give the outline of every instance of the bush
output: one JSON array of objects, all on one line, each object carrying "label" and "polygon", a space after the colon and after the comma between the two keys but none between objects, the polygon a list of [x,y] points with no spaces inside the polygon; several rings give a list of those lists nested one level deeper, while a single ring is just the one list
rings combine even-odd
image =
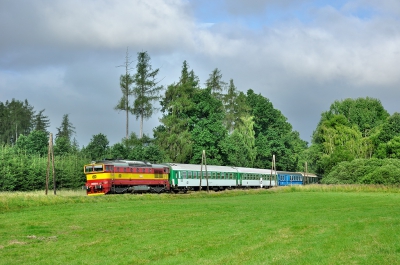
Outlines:
[{"label": "bush", "polygon": [[321,182],[325,184],[378,184],[391,185],[400,184],[400,160],[396,159],[357,159],[350,162],[342,162],[335,166],[327,176],[323,178]]}]

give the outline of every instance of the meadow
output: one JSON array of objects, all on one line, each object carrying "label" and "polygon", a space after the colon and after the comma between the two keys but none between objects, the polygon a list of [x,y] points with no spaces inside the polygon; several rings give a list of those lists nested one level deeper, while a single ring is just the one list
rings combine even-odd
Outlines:
[{"label": "meadow", "polygon": [[179,194],[116,195],[88,197],[81,191],[59,191],[55,197],[51,192],[46,197],[43,192],[19,193],[0,193],[0,264],[232,264],[400,264],[400,191],[398,187],[371,186],[334,186],[312,185],[304,187],[275,188],[270,190],[256,190]]}]

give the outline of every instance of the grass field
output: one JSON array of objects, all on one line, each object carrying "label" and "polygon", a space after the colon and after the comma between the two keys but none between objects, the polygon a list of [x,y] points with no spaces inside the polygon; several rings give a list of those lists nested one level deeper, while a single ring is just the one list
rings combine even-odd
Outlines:
[{"label": "grass field", "polygon": [[84,196],[81,192],[58,192],[57,196],[41,193],[0,193],[0,264],[400,264],[400,193],[398,188],[367,186],[310,186],[267,190],[221,192],[208,194],[203,192],[181,195],[164,194],[160,195],[120,195],[93,197]]}]

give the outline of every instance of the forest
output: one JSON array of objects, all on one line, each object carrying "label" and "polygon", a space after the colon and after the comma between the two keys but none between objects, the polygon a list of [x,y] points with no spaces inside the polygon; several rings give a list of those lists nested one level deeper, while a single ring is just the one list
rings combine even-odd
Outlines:
[{"label": "forest", "polygon": [[[337,100],[323,113],[309,143],[301,139],[298,133],[269,99],[249,89],[245,92],[239,91],[232,80],[224,83],[220,70],[215,68],[203,85],[185,60],[182,65],[181,76],[173,83],[166,87],[160,86],[157,79],[158,69],[153,70],[147,52],[138,52],[136,73],[131,74],[129,68],[128,53],[126,57],[126,73],[120,76],[121,98],[112,111],[124,111],[126,115],[126,137],[110,147],[106,134],[93,135],[87,146],[79,147],[75,138],[75,128],[66,113],[54,138],[54,157],[56,184],[58,189],[77,189],[84,185],[83,165],[103,158],[121,158],[148,161],[154,163],[171,162],[200,164],[202,149],[207,151],[207,164],[263,168],[272,168],[272,156],[275,155],[277,170],[311,172],[322,177],[322,184],[372,184],[397,185],[400,181],[400,113],[389,114],[378,99],[368,97],[364,98]],[[44,110],[36,111],[27,100],[12,99],[0,103],[0,191],[24,191],[44,189],[48,166],[49,128],[50,122]],[[153,129],[153,136],[142,134],[143,123],[155,113],[154,104],[157,100],[161,106],[160,125]],[[131,114],[141,121],[140,134],[130,133],[128,122]]]}]

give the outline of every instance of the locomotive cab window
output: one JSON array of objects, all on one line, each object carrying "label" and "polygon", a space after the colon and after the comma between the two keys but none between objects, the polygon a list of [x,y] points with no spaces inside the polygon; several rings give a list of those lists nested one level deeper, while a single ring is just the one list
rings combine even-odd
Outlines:
[{"label": "locomotive cab window", "polygon": [[103,166],[101,165],[95,165],[94,167],[94,171],[98,172],[99,171],[103,171]]}]

